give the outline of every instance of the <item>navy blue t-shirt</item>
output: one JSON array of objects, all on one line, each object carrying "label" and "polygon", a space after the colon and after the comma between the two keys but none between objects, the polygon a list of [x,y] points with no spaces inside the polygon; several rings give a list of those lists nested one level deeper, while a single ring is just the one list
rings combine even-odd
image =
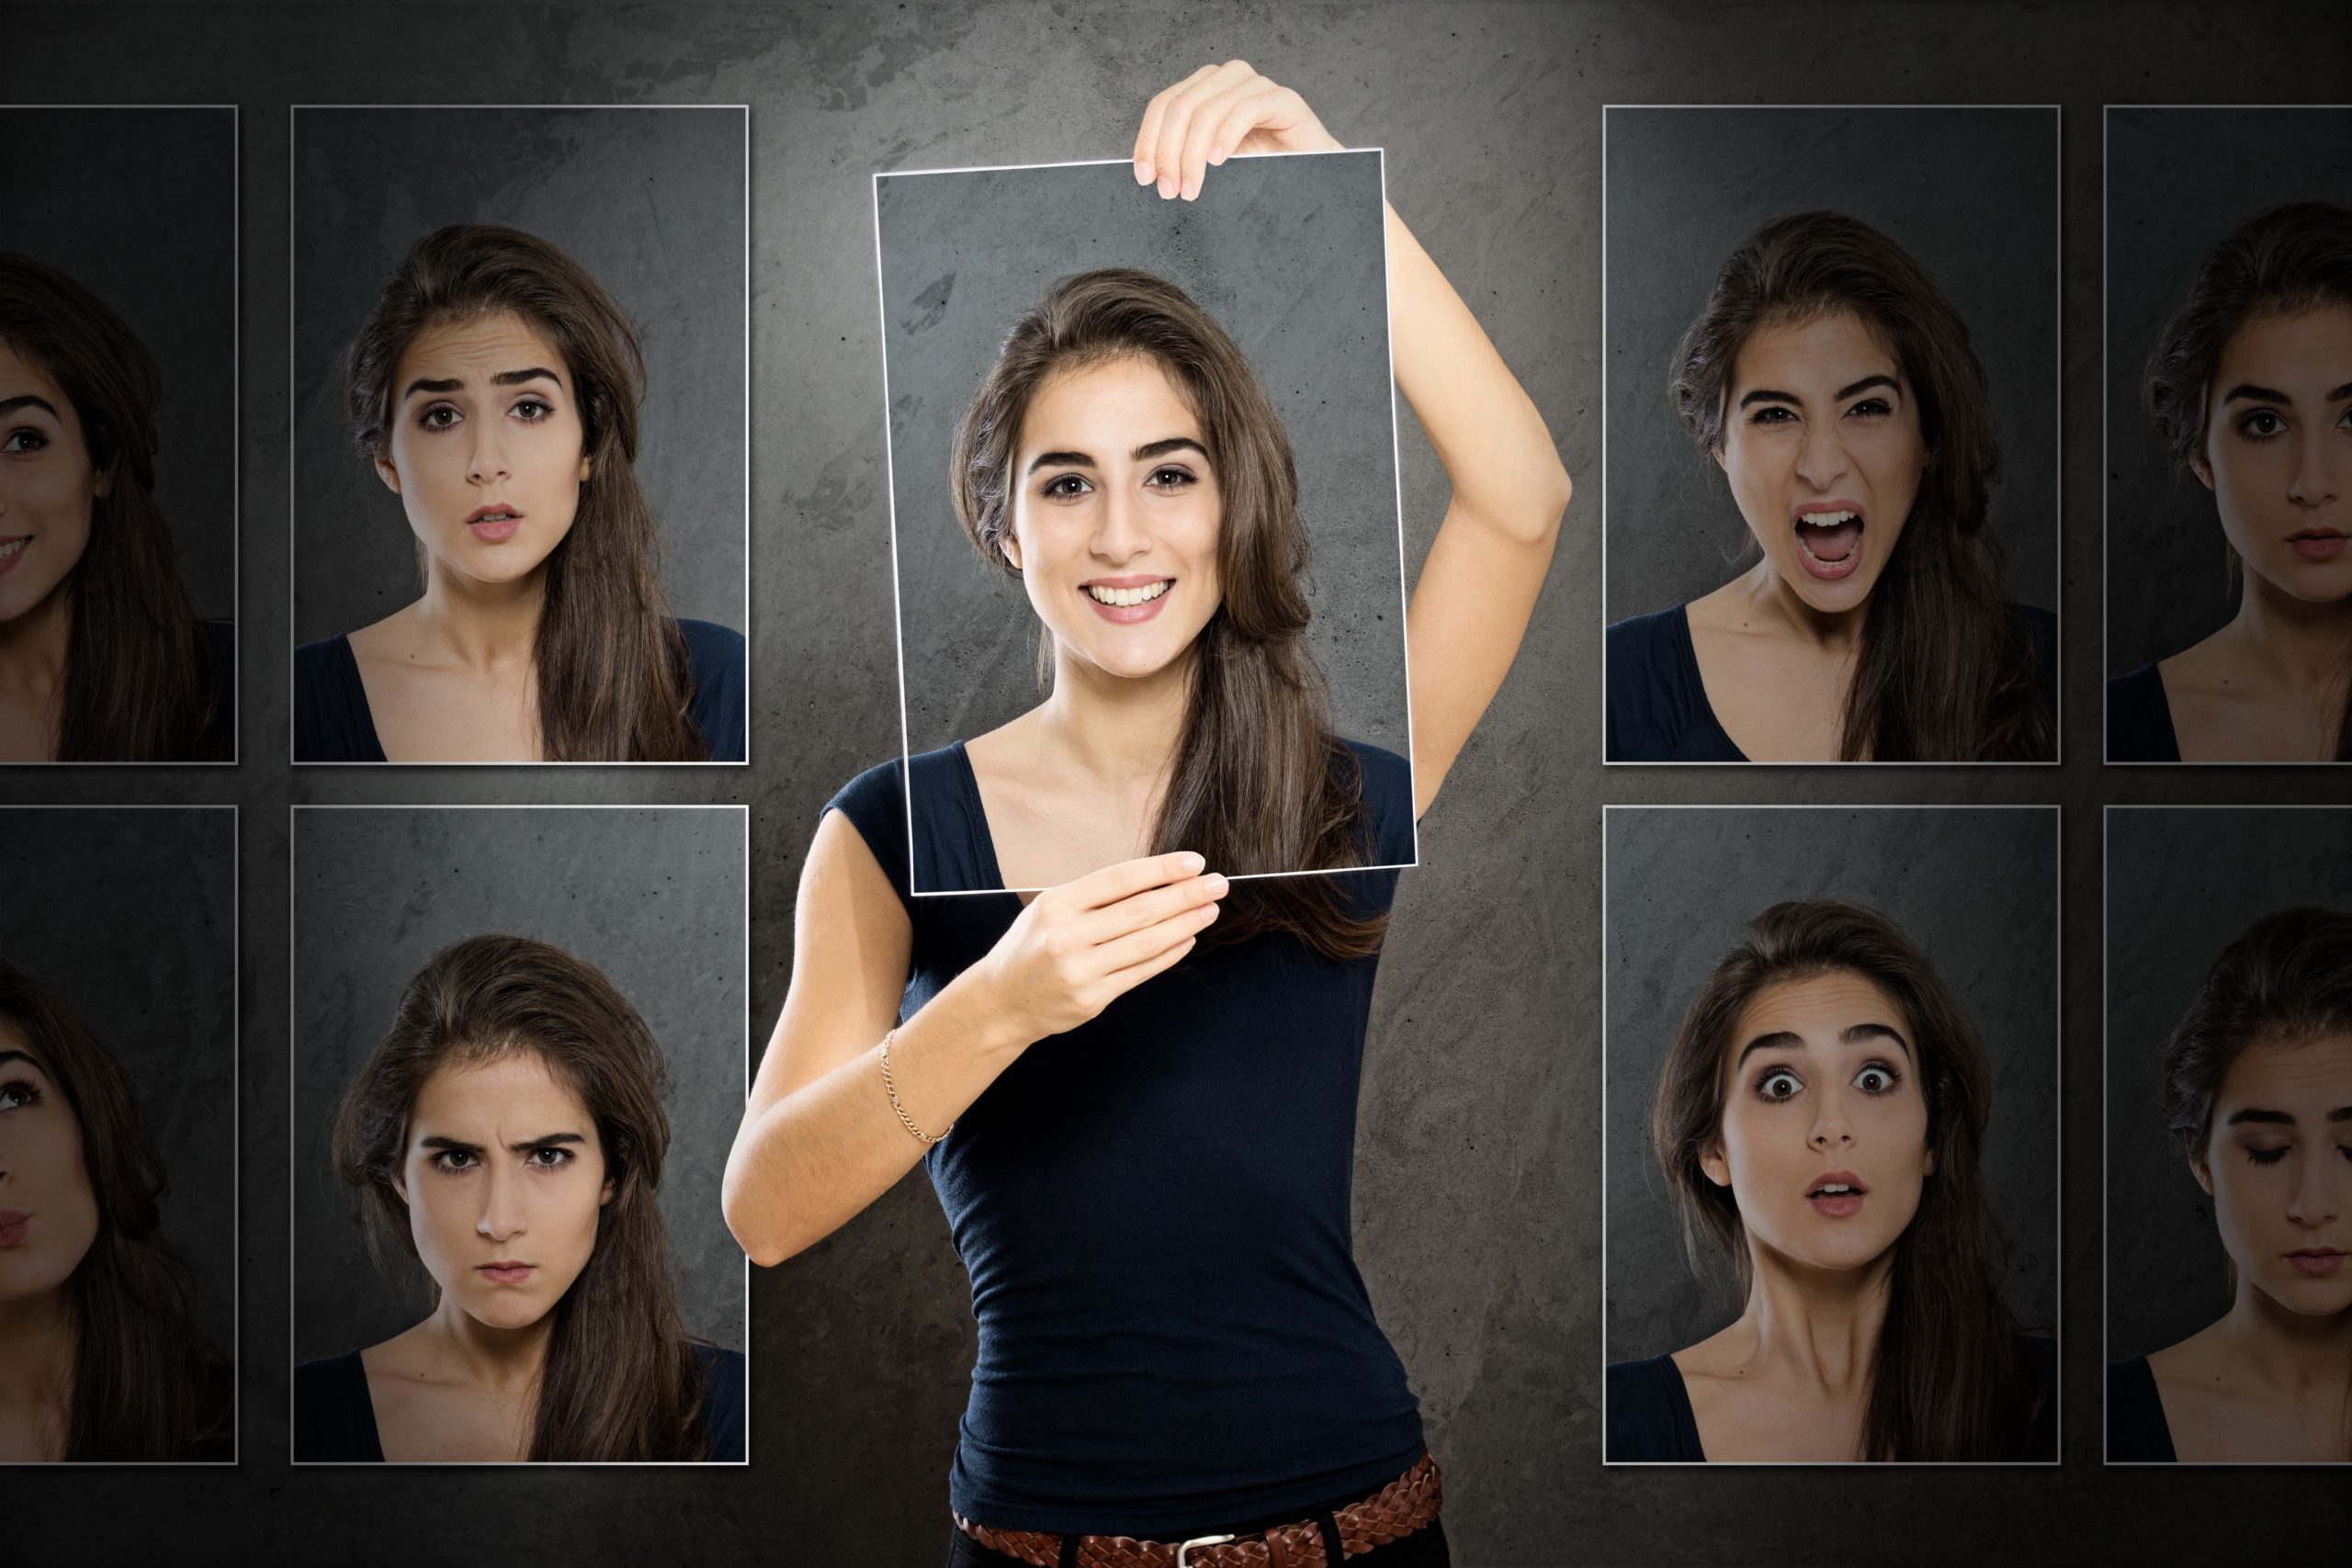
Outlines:
[{"label": "navy blue t-shirt", "polygon": [[[296,651],[295,759],[297,762],[387,762],[376,728],[356,660],[344,635],[299,647]],[[744,761],[746,728],[746,644],[741,633],[712,623],[681,618],[676,624],[685,640],[692,690],[688,715],[706,740],[711,762]]]},{"label": "navy blue t-shirt", "polygon": [[[300,1462],[385,1462],[361,1351],[354,1351],[298,1365],[294,1382],[294,1458]],[[696,1369],[703,1380],[702,1416],[712,1439],[707,1462],[743,1462],[747,1457],[745,1359],[740,1351],[697,1343],[691,1347]]]},{"label": "navy blue t-shirt", "polygon": [[2108,1462],[2178,1462],[2165,1412],[2146,1356],[2109,1363],[2107,1371],[2107,1427],[2105,1458]]},{"label": "navy blue t-shirt", "polygon": [[2152,662],[2108,682],[2106,692],[2107,762],[2180,762],[2182,759],[2166,694],[2157,666]]},{"label": "navy blue t-shirt", "polygon": [[[1706,696],[1685,605],[1617,622],[1606,628],[1606,760],[1610,761],[1741,762],[1749,761],[1723,728]],[[2012,626],[2028,637],[2033,653],[2044,700],[2056,711],[2057,623],[2052,612],[2013,604],[2007,607]]]},{"label": "navy blue t-shirt", "polygon": [[[950,1506],[967,1519],[997,1529],[1178,1538],[1378,1489],[1424,1452],[1417,1405],[1352,1260],[1350,1201],[1361,1065],[1377,957],[1333,963],[1285,934],[1225,945],[1206,944],[1076,1029],[1035,1043],[970,1106],[925,1158],[969,1280],[979,1348],[950,1479]],[[1023,906],[1012,892],[910,897],[909,810],[899,761],[865,772],[829,802],[854,826],[908,908],[914,942],[901,1017],[910,1016],[1005,933]],[[1002,889],[976,781],[960,744],[911,758],[921,886]],[[1412,860],[1413,814],[1408,765],[1389,752],[1353,745],[1363,769],[1370,864]],[[1361,914],[1388,909],[1396,871],[1338,873]]]}]

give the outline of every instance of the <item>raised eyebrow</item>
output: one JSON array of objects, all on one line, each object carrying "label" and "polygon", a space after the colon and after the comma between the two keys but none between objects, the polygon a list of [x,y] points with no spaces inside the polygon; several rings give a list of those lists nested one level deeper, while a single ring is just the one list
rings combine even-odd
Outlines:
[{"label": "raised eyebrow", "polygon": [[1874,386],[1883,386],[1900,394],[1902,388],[1896,378],[1882,373],[1866,377],[1840,389],[1837,395],[1837,400],[1841,401]]},{"label": "raised eyebrow", "polygon": [[40,409],[62,422],[62,416],[52,403],[44,398],[32,394],[25,394],[0,400],[0,417],[4,417],[21,409],[28,407]]},{"label": "raised eyebrow", "polygon": [[1736,1064],[1736,1069],[1744,1064],[1749,1055],[1760,1049],[1805,1049],[1803,1038],[1791,1031],[1769,1032],[1755,1037],[1744,1046]]},{"label": "raised eyebrow", "polygon": [[1134,449],[1131,459],[1138,462],[1151,459],[1180,450],[1189,450],[1199,453],[1205,459],[1210,454],[1202,443],[1191,437],[1176,436],[1146,444]]},{"label": "raised eyebrow", "polygon": [[1891,1039],[1903,1050],[1907,1061],[1911,1055],[1907,1041],[1902,1033],[1892,1026],[1880,1022],[1871,1021],[1853,1025],[1841,1032],[1840,1038],[1841,1043],[1852,1044],[1871,1039]]},{"label": "raised eyebrow", "polygon": [[1095,462],[1089,454],[1073,451],[1049,451],[1039,454],[1026,468],[1023,474],[1032,474],[1047,466],[1094,468]]},{"label": "raised eyebrow", "polygon": [[[2292,397],[2283,391],[2249,383],[2241,383],[2227,392],[2222,400],[2222,407],[2241,399],[2272,401],[2292,405]],[[2340,396],[2352,391],[2352,388],[2339,389],[2334,396]]]},{"label": "raised eyebrow", "polygon": [[[489,378],[492,386],[513,386],[541,378],[551,380],[560,388],[563,385],[560,375],[543,367],[496,372]],[[421,378],[411,382],[402,394],[402,400],[418,393],[439,394],[460,390],[466,385],[462,378]]]},{"label": "raised eyebrow", "polygon": [[511,386],[542,378],[553,381],[559,388],[563,385],[561,377],[551,369],[543,367],[497,372],[491,378],[492,386]]}]

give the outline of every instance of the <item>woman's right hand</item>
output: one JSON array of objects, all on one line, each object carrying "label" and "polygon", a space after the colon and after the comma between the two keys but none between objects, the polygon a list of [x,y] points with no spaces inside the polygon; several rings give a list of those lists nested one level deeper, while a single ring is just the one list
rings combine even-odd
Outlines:
[{"label": "woman's right hand", "polygon": [[1197,852],[1180,852],[1117,863],[1036,895],[981,962],[978,977],[1010,1032],[1031,1041],[1067,1032],[1096,1017],[1115,998],[1182,960],[1215,919],[1230,885],[1223,874],[1204,872],[1204,860]]}]

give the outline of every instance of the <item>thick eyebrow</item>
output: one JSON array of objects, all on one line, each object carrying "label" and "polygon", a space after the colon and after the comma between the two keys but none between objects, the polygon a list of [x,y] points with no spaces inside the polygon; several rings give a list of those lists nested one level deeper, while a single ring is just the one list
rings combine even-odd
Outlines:
[{"label": "thick eyebrow", "polygon": [[[1842,401],[1869,388],[1883,385],[1900,393],[1901,386],[1896,378],[1881,373],[1866,377],[1839,389],[1832,400]],[[1757,402],[1781,402],[1801,406],[1803,400],[1793,393],[1771,389],[1757,389],[1747,393],[1740,400],[1738,407],[1744,409]]]},{"label": "thick eyebrow", "polygon": [[13,1061],[22,1062],[37,1070],[46,1074],[47,1070],[43,1064],[32,1055],[25,1052],[12,1049],[0,1050],[0,1066]]},{"label": "thick eyebrow", "polygon": [[[1890,1025],[1874,1021],[1857,1024],[1841,1031],[1839,1043],[1851,1044],[1871,1039],[1891,1039],[1903,1049],[1907,1060],[1910,1055],[1907,1040]],[[1742,1050],[1735,1069],[1744,1062],[1748,1055],[1759,1049],[1804,1049],[1805,1043],[1802,1037],[1792,1032],[1780,1031],[1766,1033],[1752,1039]]]},{"label": "thick eyebrow", "polygon": [[1758,402],[1783,402],[1794,405],[1801,405],[1801,400],[1792,393],[1772,389],[1757,389],[1747,393],[1741,398],[1738,407],[1744,409]]},{"label": "thick eyebrow", "polygon": [[[526,1155],[544,1148],[585,1143],[584,1135],[578,1133],[565,1131],[507,1145],[511,1152]],[[483,1145],[448,1137],[432,1136],[419,1140],[419,1147],[426,1150],[463,1152],[479,1156],[484,1152]]]},{"label": "thick eyebrow", "polygon": [[1134,449],[1131,459],[1140,462],[1182,450],[1189,450],[1199,453],[1204,459],[1210,456],[1204,446],[1191,437],[1177,436],[1145,444]]},{"label": "thick eyebrow", "polygon": [[20,409],[28,407],[38,408],[47,412],[53,418],[62,419],[58,410],[45,399],[37,395],[27,394],[0,400],[0,417],[4,417]]},{"label": "thick eyebrow", "polygon": [[1060,466],[1091,468],[1096,466],[1091,455],[1075,451],[1049,451],[1039,454],[1027,467],[1023,474],[1033,474],[1040,468],[1050,466]]},{"label": "thick eyebrow", "polygon": [[[497,372],[489,378],[492,386],[513,386],[541,378],[551,380],[560,388],[563,385],[561,377],[545,367]],[[462,378],[421,378],[411,382],[401,394],[402,401],[421,391],[435,394],[460,390],[465,384]]]},{"label": "thick eyebrow", "polygon": [[2292,405],[2293,400],[2290,395],[2282,391],[2248,383],[2241,383],[2230,390],[2222,400],[2223,407],[2233,401],[2244,399],[2279,402]]},{"label": "thick eyebrow", "polygon": [[1894,377],[1884,374],[1875,374],[1864,378],[1842,389],[1838,392],[1836,400],[1841,401],[1874,386],[1883,386],[1899,393],[1901,389],[1900,383]]},{"label": "thick eyebrow", "polygon": [[[2236,1112],[2228,1119],[2227,1126],[2243,1123],[2292,1125],[2295,1119],[2290,1112],[2248,1107]],[[2328,1112],[2325,1120],[2330,1122],[2352,1122],[2352,1105],[2336,1108]]]}]

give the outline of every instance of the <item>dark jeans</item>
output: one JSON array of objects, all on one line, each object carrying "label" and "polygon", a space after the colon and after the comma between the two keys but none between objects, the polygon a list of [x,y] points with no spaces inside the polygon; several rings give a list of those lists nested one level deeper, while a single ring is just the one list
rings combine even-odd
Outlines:
[{"label": "dark jeans", "polygon": [[[1405,1538],[1346,1561],[1346,1568],[1370,1563],[1375,1568],[1452,1568],[1441,1518]],[[948,1568],[1027,1568],[1021,1560],[987,1549],[951,1525],[952,1535]],[[1327,1554],[1333,1568],[1340,1567],[1327,1541]]]}]

